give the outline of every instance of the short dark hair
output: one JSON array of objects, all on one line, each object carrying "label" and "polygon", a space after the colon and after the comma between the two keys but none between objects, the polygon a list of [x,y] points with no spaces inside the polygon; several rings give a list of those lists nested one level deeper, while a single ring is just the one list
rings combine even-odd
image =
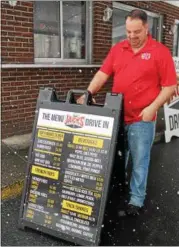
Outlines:
[{"label": "short dark hair", "polygon": [[135,9],[133,10],[126,15],[125,19],[127,19],[129,17],[132,19],[139,19],[144,23],[142,24],[146,24],[148,19],[146,12],[142,10],[138,9]]}]

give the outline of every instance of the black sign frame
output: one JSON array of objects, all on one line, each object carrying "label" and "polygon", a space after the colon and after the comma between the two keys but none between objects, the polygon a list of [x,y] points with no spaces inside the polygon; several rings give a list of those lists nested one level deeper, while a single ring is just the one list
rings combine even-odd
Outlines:
[{"label": "black sign frame", "polygon": [[[51,88],[45,88],[40,90],[36,108],[35,117],[32,134],[32,140],[31,145],[29,149],[28,162],[26,172],[26,177],[22,197],[20,210],[19,221],[19,228],[23,229],[26,227],[34,229],[39,231],[56,237],[68,241],[81,245],[90,245],[94,246],[99,245],[102,226],[105,209],[109,190],[111,176],[116,154],[116,149],[118,142],[117,138],[119,137],[118,133],[123,126],[123,96],[120,94],[115,94],[107,93],[106,95],[105,106],[97,105],[89,105],[91,99],[89,93],[85,91],[87,97],[87,101],[82,105],[74,104],[72,94],[73,90],[69,92],[68,96],[66,101],[59,101],[56,96],[55,89]],[[112,135],[109,156],[109,163],[108,168],[105,175],[104,188],[102,196],[101,201],[97,223],[97,233],[96,238],[94,242],[89,241],[79,237],[73,237],[68,234],[64,234],[64,232],[57,231],[29,221],[23,218],[24,205],[29,184],[29,178],[30,170],[32,165],[31,158],[33,149],[33,145],[35,138],[36,129],[38,117],[38,113],[40,108],[73,112],[85,114],[91,114],[101,116],[114,117],[114,122]],[[85,92],[77,90],[77,93]]]}]

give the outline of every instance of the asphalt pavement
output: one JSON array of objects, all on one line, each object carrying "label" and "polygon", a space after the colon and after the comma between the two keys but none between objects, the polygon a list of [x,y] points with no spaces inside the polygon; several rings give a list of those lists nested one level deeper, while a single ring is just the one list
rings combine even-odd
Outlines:
[{"label": "asphalt pavement", "polygon": [[[159,246],[179,246],[179,138],[173,138],[171,142],[167,144],[163,142],[154,145],[152,150],[151,159],[151,164],[149,174],[147,196],[145,209],[143,214],[137,217],[118,217],[118,211],[123,200],[118,189],[114,189],[112,194],[108,201],[102,227],[101,240],[100,245],[113,246],[111,245],[122,246],[148,246],[152,245]],[[20,230],[17,225],[21,198],[17,197],[13,199],[3,200],[1,203],[1,220],[2,224],[1,243],[2,246],[63,246],[75,245],[73,244],[30,229]]]}]

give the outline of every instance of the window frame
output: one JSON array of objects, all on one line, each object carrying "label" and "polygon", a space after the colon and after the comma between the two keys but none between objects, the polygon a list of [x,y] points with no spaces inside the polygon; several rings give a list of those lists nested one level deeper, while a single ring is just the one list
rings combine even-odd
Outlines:
[{"label": "window frame", "polygon": [[[151,12],[151,11],[146,10],[142,9],[143,10],[147,13],[148,16],[152,17],[159,18],[159,30],[157,39],[160,43],[162,40],[162,34],[163,20],[163,16],[159,14]],[[126,11],[133,11],[131,10],[136,9],[136,7],[128,5],[123,4],[121,3],[113,2],[113,8],[115,8]]]},{"label": "window frame", "polygon": [[[77,64],[75,65],[91,64],[92,60],[92,21],[93,17],[92,12],[92,8],[93,6],[92,1],[84,1],[86,5],[86,21],[85,44],[85,48],[86,58],[84,59],[74,59],[54,58],[36,58],[35,55],[35,51],[34,54],[34,63],[37,64],[53,64],[72,65]],[[67,2],[65,0],[59,1],[60,5],[60,34],[61,50],[62,58],[64,53],[63,48],[63,2]],[[34,29],[33,27],[33,32],[35,35]],[[35,13],[35,7],[34,9],[34,15]],[[34,49],[35,47],[35,41],[34,43]]]},{"label": "window frame", "polygon": [[[175,19],[174,27],[176,25],[177,26],[177,30],[176,34],[174,33],[173,38],[173,56],[175,57],[179,57],[179,19]],[[176,35],[178,36],[176,38],[177,40],[178,41],[176,51],[174,48],[175,36]]]}]

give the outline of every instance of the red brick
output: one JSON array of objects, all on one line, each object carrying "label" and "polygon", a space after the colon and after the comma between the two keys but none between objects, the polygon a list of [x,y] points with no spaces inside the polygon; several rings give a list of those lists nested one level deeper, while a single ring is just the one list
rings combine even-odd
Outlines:
[{"label": "red brick", "polygon": [[14,31],[14,26],[9,26],[3,25],[3,24],[2,22],[1,30],[4,31],[9,31],[7,32],[11,31]]},{"label": "red brick", "polygon": [[14,30],[18,32],[28,32],[28,28],[26,27],[16,27],[16,25]]},{"label": "red brick", "polygon": [[2,41],[1,46],[7,46],[8,48],[11,47],[22,47],[22,43],[14,42],[3,42]]},{"label": "red brick", "polygon": [[33,2],[27,2],[21,1],[21,4],[22,6],[33,7]]},{"label": "red brick", "polygon": [[25,113],[27,112],[23,113],[19,113],[18,116],[19,117],[21,118],[25,118],[29,116],[29,113]]},{"label": "red brick", "polygon": [[13,20],[14,18],[14,16],[5,14],[2,13],[1,18],[1,20]]},{"label": "red brick", "polygon": [[16,16],[13,18],[17,21],[22,21],[24,23],[28,22],[28,17],[24,16]]},{"label": "red brick", "polygon": [[21,11],[11,10],[7,9],[7,12],[6,13],[10,15],[12,15],[15,16],[13,15],[17,16],[21,16]]}]

